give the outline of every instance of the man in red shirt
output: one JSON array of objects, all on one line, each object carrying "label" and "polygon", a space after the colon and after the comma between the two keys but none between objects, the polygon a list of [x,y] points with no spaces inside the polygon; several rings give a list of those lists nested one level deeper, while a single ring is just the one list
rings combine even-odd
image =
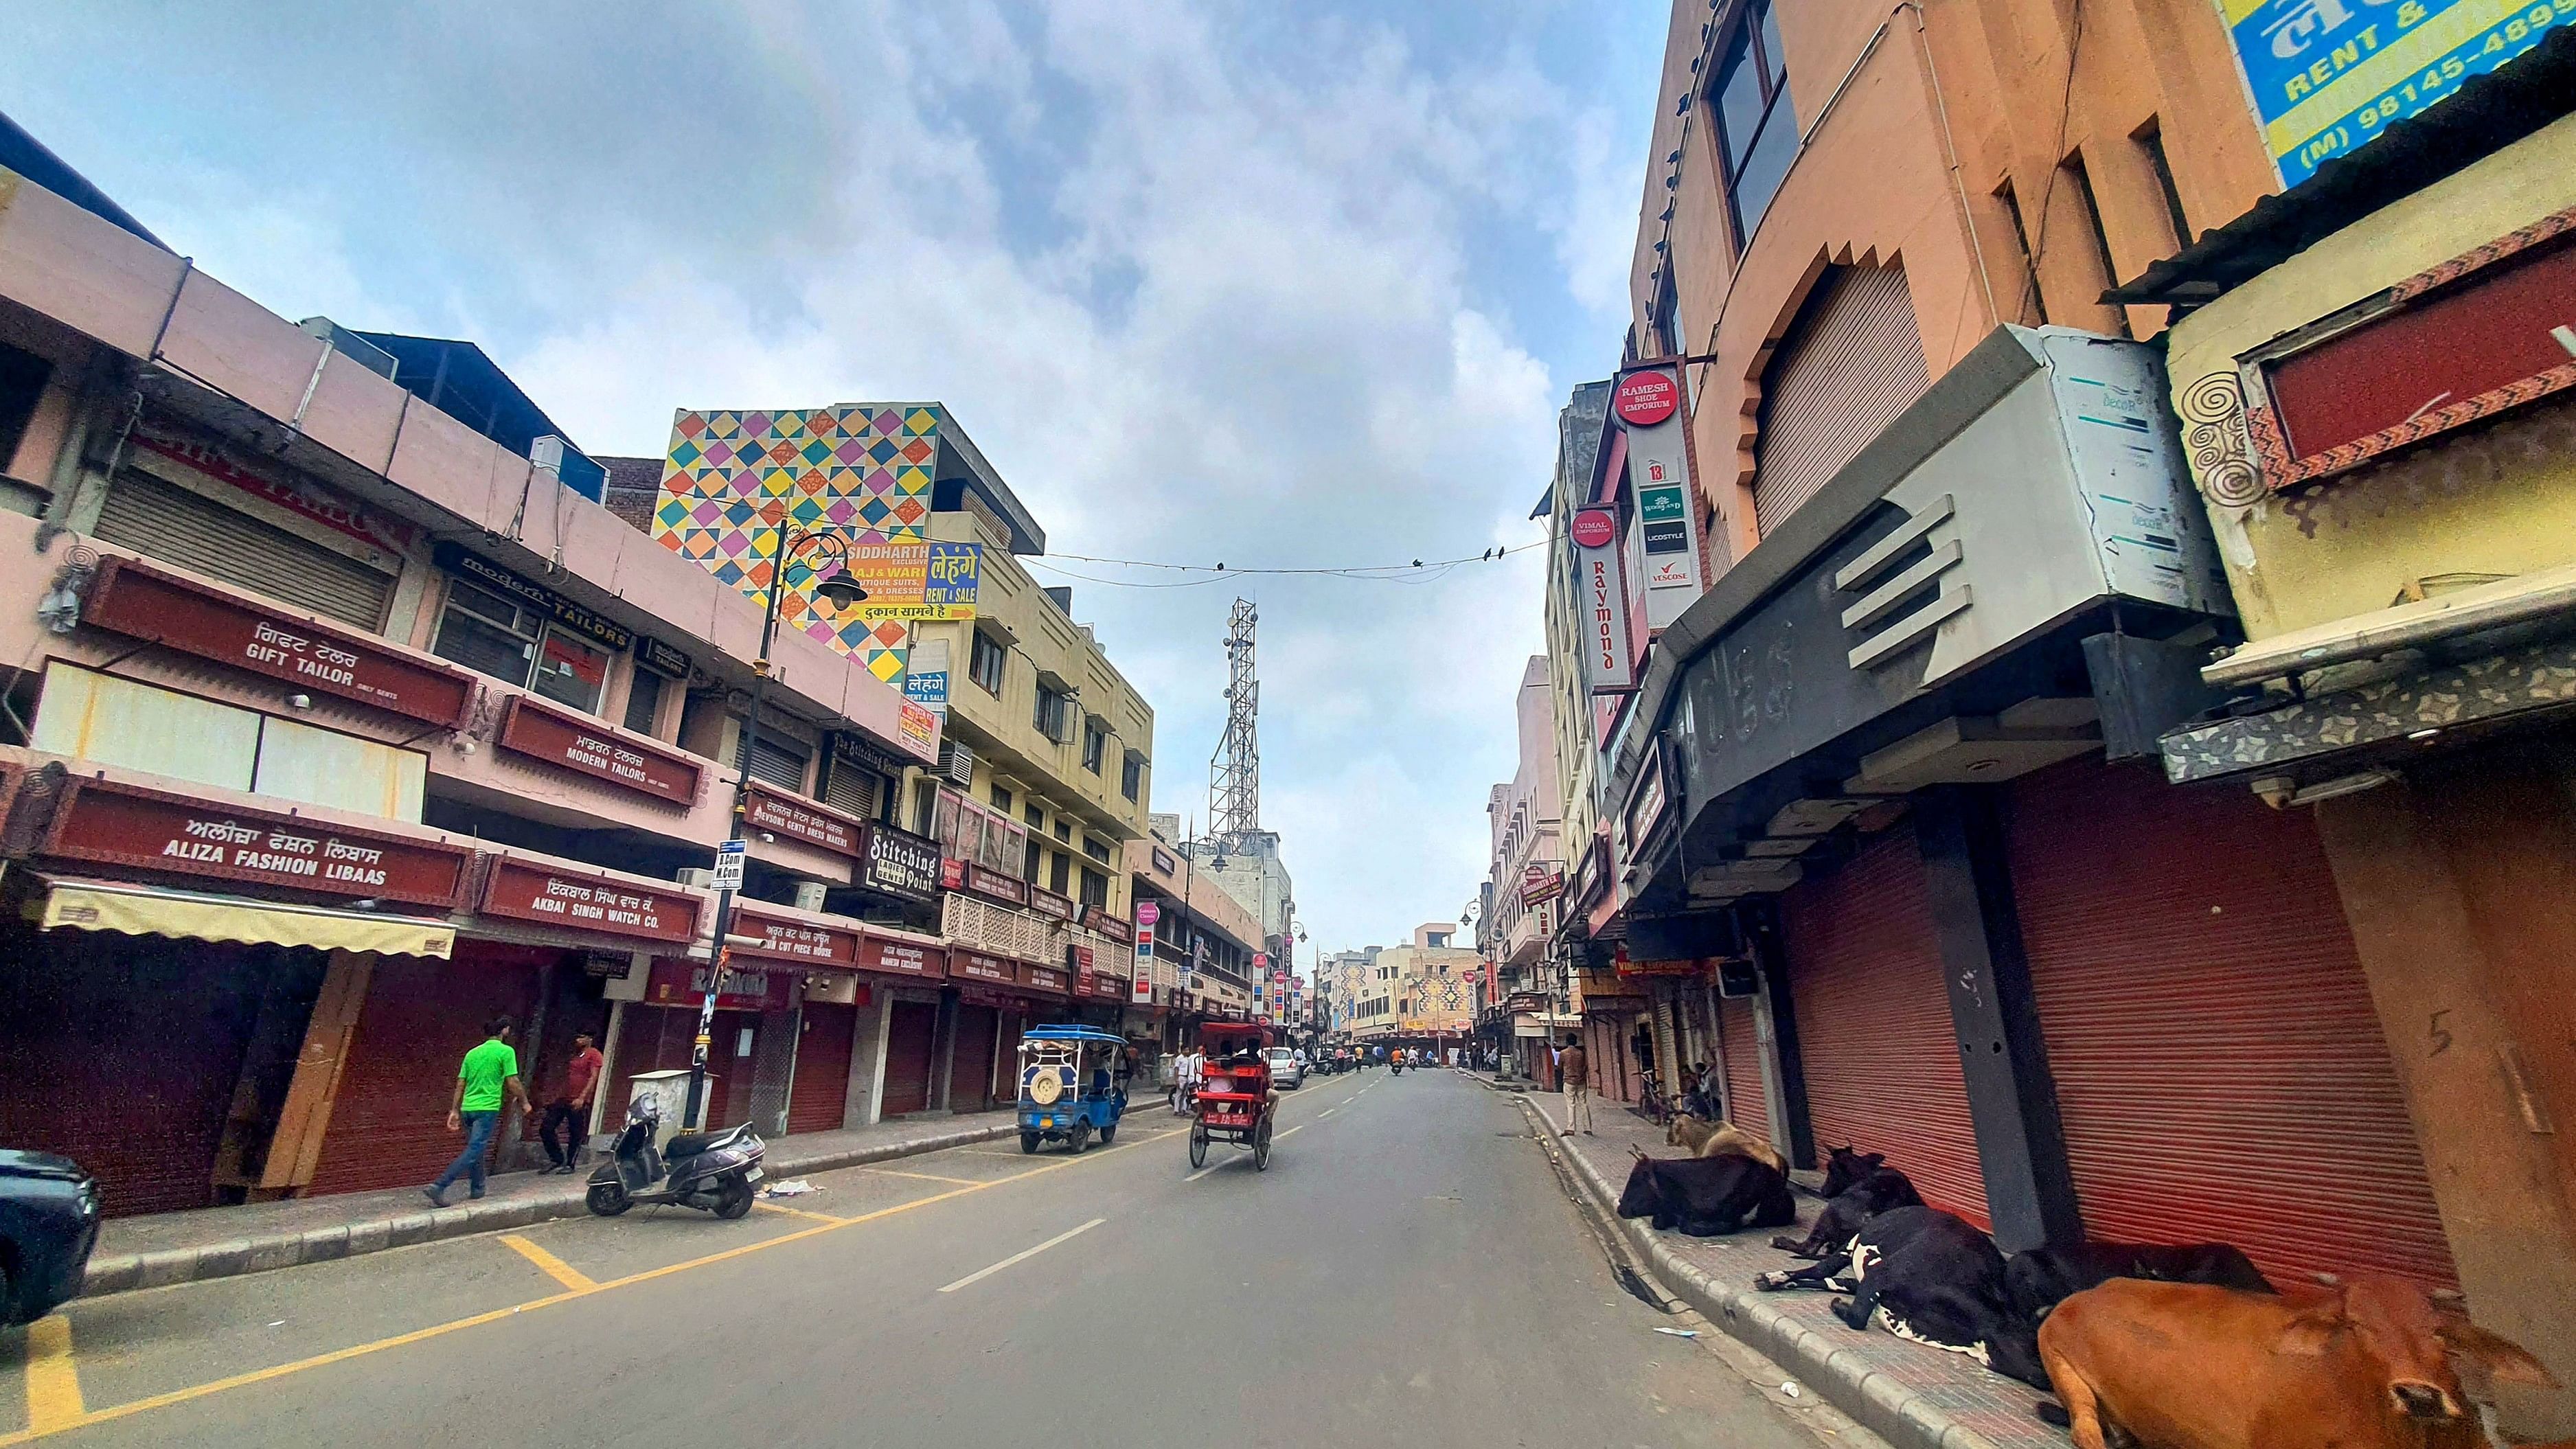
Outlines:
[{"label": "man in red shirt", "polygon": [[[558,1090],[545,1108],[540,1129],[541,1140],[552,1165],[545,1171],[569,1174],[577,1170],[580,1151],[587,1141],[591,1106],[604,1062],[590,1033],[582,1032],[574,1037],[574,1050]],[[559,1149],[556,1135],[559,1124],[565,1136]]]}]

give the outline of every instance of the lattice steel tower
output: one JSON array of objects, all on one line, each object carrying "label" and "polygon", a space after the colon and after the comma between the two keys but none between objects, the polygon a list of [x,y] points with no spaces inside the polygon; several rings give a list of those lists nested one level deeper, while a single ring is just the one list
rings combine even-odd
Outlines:
[{"label": "lattice steel tower", "polygon": [[1229,661],[1228,709],[1224,733],[1211,766],[1211,837],[1224,849],[1242,852],[1259,829],[1260,764],[1256,729],[1259,687],[1255,671],[1256,604],[1238,597],[1231,612],[1225,646]]}]

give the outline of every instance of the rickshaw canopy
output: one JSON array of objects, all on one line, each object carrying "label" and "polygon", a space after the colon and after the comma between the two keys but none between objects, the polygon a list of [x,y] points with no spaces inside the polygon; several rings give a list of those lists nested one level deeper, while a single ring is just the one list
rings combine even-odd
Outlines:
[{"label": "rickshaw canopy", "polygon": [[1052,1025],[1031,1028],[1022,1034],[1022,1042],[1048,1041],[1083,1042],[1121,1046],[1127,1045],[1126,1038],[1099,1028],[1083,1025]]}]

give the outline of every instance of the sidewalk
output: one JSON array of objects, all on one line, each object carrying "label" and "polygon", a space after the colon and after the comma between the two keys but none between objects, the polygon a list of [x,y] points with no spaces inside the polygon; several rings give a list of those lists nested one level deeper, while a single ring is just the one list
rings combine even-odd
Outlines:
[{"label": "sidewalk", "polygon": [[[486,1198],[433,1211],[418,1186],[106,1220],[86,1271],[84,1297],[271,1270],[584,1214],[589,1162],[570,1177],[520,1172],[492,1176]],[[771,1180],[930,1152],[1015,1135],[1016,1117],[1006,1110],[964,1116],[912,1118],[864,1127],[768,1139],[764,1167]]]},{"label": "sidewalk", "polygon": [[[1483,1084],[1517,1094],[1537,1115],[1587,1191],[1644,1254],[1657,1277],[1709,1320],[1787,1368],[1831,1402],[1892,1443],[1910,1449],[2065,1449],[2066,1437],[2035,1418],[2036,1391],[1984,1369],[1965,1357],[1899,1339],[1882,1331],[1854,1332],[1828,1313],[1829,1294],[1809,1292],[1759,1293],[1749,1286],[1756,1273],[1804,1264],[1767,1246],[1771,1236],[1788,1229],[1748,1230],[1729,1237],[1701,1239],[1652,1230],[1645,1222],[1615,1219],[1615,1203],[1629,1173],[1631,1146],[1657,1157],[1678,1156],[1658,1128],[1613,1102],[1597,1107],[1595,1136],[1560,1137],[1565,1112],[1562,1094],[1518,1091],[1477,1072]],[[1801,1229],[1812,1223],[1822,1204],[1807,1192],[1799,1193]]]}]

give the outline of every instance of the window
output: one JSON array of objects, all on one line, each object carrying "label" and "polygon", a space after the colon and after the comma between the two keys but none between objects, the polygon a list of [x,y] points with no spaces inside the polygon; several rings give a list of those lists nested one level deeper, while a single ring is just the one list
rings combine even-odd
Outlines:
[{"label": "window", "polygon": [[1006,814],[1013,808],[1014,797],[1011,791],[997,780],[990,784],[990,800],[995,809]]},{"label": "window", "polygon": [[1036,692],[1033,708],[1032,723],[1039,733],[1049,740],[1061,744],[1069,737],[1070,696],[1041,683]]},{"label": "window", "polygon": [[1100,837],[1086,831],[1081,845],[1085,854],[1106,865],[1110,859],[1110,851],[1107,843]]},{"label": "window", "polygon": [[2152,118],[2135,136],[2157,180],[2173,232],[2177,249],[2191,245],[2193,233],[2161,135],[2159,122]]},{"label": "window", "polygon": [[1739,252],[1746,246],[1795,159],[1800,144],[1794,110],[1789,101],[1785,61],[1772,0],[1755,0],[1738,24],[1710,89],[1727,195]]},{"label": "window", "polygon": [[1049,883],[1049,889],[1058,895],[1066,895],[1070,869],[1070,857],[1058,852],[1052,859]]},{"label": "window", "polygon": [[[0,343],[0,471],[9,468],[50,377],[52,366],[44,357]],[[31,467],[49,471],[52,460],[46,459]]]},{"label": "window", "polygon": [[587,712],[597,710],[603,692],[609,654],[511,601],[461,580],[452,580],[432,652],[471,669]]},{"label": "window", "polygon": [[1070,844],[1072,839],[1072,822],[1059,815],[1053,829],[1053,836],[1057,841]]},{"label": "window", "polygon": [[[2094,244],[2096,261],[2100,271],[2101,290],[2107,290],[2118,285],[2117,265],[2114,259],[2088,169],[2079,153],[2068,158],[2062,165],[2085,213],[2085,220]],[[2109,309],[2111,325],[2121,337],[2132,336],[2125,306],[2111,305]]]},{"label": "window", "polygon": [[1081,871],[1079,900],[1087,907],[1106,909],[1108,901],[1108,880],[1106,876],[1086,867]]},{"label": "window", "polygon": [[1132,802],[1138,800],[1142,790],[1143,776],[1146,762],[1144,757],[1131,752],[1125,756],[1122,772],[1121,789],[1123,797]]},{"label": "window", "polygon": [[665,682],[661,676],[639,668],[632,671],[623,722],[625,729],[648,736],[654,734]]},{"label": "window", "polygon": [[1086,770],[1096,775],[1102,772],[1108,733],[1097,725],[1086,721],[1084,731],[1083,763]]},{"label": "window", "polygon": [[1043,852],[1035,836],[1044,826],[1044,812],[1037,801],[1029,801],[1024,805],[1023,818],[1033,837],[1026,846],[1022,875],[1024,879],[1034,883],[1040,879],[1040,870]]},{"label": "window", "polygon": [[973,632],[970,656],[970,678],[989,694],[999,697],[1003,688],[1007,653],[1004,647],[981,630]]},{"label": "window", "polygon": [[1658,278],[1655,299],[1650,318],[1655,341],[1661,355],[1676,356],[1682,353],[1675,270],[1668,260],[1662,268]]},{"label": "window", "polygon": [[2006,179],[1993,193],[2005,209],[2011,224],[2024,274],[2025,295],[2038,325],[2047,325],[2049,321],[2044,298],[2036,274],[2036,259],[2025,217],[2012,182]]}]

